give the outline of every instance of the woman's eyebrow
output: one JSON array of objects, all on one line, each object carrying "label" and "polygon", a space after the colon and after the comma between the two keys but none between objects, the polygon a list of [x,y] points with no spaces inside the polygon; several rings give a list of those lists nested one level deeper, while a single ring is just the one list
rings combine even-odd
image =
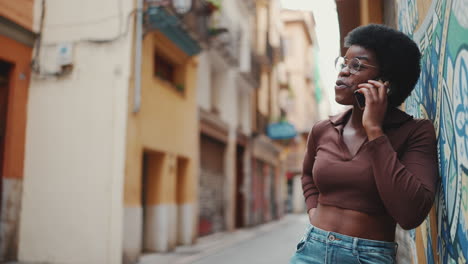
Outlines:
[{"label": "woman's eyebrow", "polygon": [[369,61],[369,58],[365,56],[355,56],[355,58],[357,58],[361,60],[364,60]]}]

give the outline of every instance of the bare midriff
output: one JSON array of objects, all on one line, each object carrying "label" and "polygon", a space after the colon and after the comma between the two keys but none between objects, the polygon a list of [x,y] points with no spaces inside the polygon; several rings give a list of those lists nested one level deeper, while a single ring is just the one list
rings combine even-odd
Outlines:
[{"label": "bare midriff", "polygon": [[395,236],[395,228],[396,224],[394,222],[390,221],[388,215],[370,215],[362,212],[325,205],[319,203],[317,208],[311,209],[313,212],[310,220],[312,225],[323,230],[339,233],[344,235],[366,239],[383,241],[394,242]]}]

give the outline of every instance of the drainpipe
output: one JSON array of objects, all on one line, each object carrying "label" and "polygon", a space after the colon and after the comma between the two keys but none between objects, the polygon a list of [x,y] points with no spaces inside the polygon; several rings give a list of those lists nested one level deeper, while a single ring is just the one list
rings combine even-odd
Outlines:
[{"label": "drainpipe", "polygon": [[140,109],[141,105],[141,70],[142,50],[143,28],[143,0],[137,0],[136,30],[135,51],[134,82],[134,96],[133,113],[138,113]]}]

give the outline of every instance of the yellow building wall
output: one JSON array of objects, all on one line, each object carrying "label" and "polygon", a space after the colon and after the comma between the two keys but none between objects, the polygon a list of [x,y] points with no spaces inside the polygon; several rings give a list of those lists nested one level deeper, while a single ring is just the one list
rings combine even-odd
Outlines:
[{"label": "yellow building wall", "polygon": [[[158,33],[151,33],[144,38],[142,56],[142,103],[139,113],[132,113],[133,101],[133,88],[129,96],[130,103],[127,136],[127,153],[124,198],[125,206],[136,206],[141,204],[142,171],[143,155],[145,151],[150,153],[150,161],[154,157],[151,152],[164,154],[160,174],[163,178],[152,177],[157,168],[148,168],[150,185],[156,184],[166,186],[168,188],[160,188],[162,192],[155,194],[150,188],[147,197],[148,204],[157,204],[194,203],[196,199],[196,189],[197,185],[196,174],[198,159],[198,146],[199,142],[198,119],[195,88],[197,72],[197,58],[189,58],[163,35]],[[184,66],[185,86],[184,94],[178,91],[168,83],[154,76],[154,61],[155,49]],[[185,166],[186,174],[183,179],[179,179],[176,172],[182,158],[187,160]],[[149,167],[154,166],[154,162],[148,161]],[[173,188],[176,184],[178,188],[177,195]]]}]

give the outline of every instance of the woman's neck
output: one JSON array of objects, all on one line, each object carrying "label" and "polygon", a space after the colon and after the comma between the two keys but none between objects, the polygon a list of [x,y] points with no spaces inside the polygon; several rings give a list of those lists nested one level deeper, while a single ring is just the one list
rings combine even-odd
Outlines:
[{"label": "woman's neck", "polygon": [[363,110],[362,110],[355,106],[353,106],[353,108],[351,112],[351,115],[346,124],[346,127],[355,130],[356,133],[360,134],[364,134],[366,133],[364,128],[362,124]]}]

